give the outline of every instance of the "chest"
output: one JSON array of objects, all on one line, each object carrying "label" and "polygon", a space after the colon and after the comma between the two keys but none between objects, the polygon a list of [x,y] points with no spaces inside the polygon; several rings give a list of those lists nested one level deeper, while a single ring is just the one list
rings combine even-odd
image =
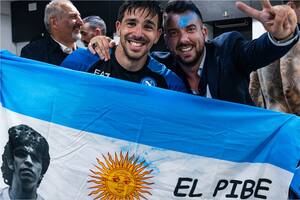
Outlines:
[{"label": "chest", "polygon": [[102,76],[106,77],[110,77],[128,81],[143,84],[143,85],[159,87],[163,88],[167,88],[167,86],[166,82],[162,76],[150,70],[147,66],[143,66],[141,70],[134,72],[129,71],[125,69],[118,64],[114,62],[98,62],[90,71],[91,73]]}]

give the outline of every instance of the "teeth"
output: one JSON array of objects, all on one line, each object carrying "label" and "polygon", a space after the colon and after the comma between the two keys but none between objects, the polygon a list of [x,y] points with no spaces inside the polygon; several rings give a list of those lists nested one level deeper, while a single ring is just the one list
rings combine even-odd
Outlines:
[{"label": "teeth", "polygon": [[190,51],[192,48],[193,47],[189,46],[187,47],[181,47],[180,50],[184,52]]},{"label": "teeth", "polygon": [[144,44],[140,43],[139,43],[131,41],[130,44],[136,47],[140,47]]}]

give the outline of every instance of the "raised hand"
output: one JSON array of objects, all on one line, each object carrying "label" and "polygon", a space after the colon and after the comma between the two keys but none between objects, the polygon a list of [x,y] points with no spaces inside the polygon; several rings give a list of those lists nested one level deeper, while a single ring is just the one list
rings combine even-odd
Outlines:
[{"label": "raised hand", "polygon": [[236,5],[238,9],[239,9],[250,17],[251,17],[261,22],[266,30],[267,31],[276,39],[279,40],[283,40],[289,38],[294,32],[297,25],[297,18],[295,13],[293,9],[290,7],[286,5],[281,5],[273,6],[271,5],[269,0],[261,0],[262,10],[260,11],[253,8],[249,6],[242,2],[236,2]]},{"label": "raised hand", "polygon": [[109,50],[116,45],[114,41],[110,38],[105,36],[94,36],[90,41],[88,48],[93,54],[97,53],[100,57],[101,59],[106,61],[110,59],[110,55]]}]

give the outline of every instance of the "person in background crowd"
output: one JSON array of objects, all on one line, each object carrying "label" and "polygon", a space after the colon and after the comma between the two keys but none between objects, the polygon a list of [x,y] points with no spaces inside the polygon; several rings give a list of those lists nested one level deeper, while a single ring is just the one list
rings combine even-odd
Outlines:
[{"label": "person in background crowd", "polygon": [[83,19],[83,24],[80,29],[81,36],[81,40],[86,47],[87,47],[90,41],[90,39],[96,36],[101,35],[106,35],[106,25],[103,19],[98,16],[88,16]]},{"label": "person in background crowd", "polygon": [[[120,37],[120,45],[112,49],[111,54],[112,59],[107,61],[103,60],[98,60],[94,65],[87,66],[85,60],[87,56],[75,56],[71,53],[62,64],[62,66],[73,69],[87,71],[94,74],[121,79],[146,85],[186,92],[186,90],[182,81],[172,72],[163,65],[148,55],[153,44],[157,43],[161,34],[162,13],[158,1],[125,1],[119,9],[118,16],[116,23],[116,27],[117,33]],[[87,54],[93,55],[86,49]],[[77,62],[78,66],[74,66],[75,62]],[[72,67],[70,63],[74,64]]]},{"label": "person in background crowd", "polygon": [[[256,105],[267,108],[272,110],[295,114],[300,116],[300,40],[285,56],[266,67],[260,69],[255,72],[251,73],[250,85],[249,87],[251,96],[253,99]],[[297,16],[298,27],[300,28],[300,0],[290,0],[287,4],[294,10]]]},{"label": "person in background crowd", "polygon": [[[241,2],[236,2],[236,6],[243,12],[261,22],[268,32],[264,34],[256,40],[248,41],[239,32],[227,32],[210,41],[204,42],[209,32],[203,24],[202,16],[199,10],[193,2],[189,1],[172,1],[167,4],[164,16],[164,36],[165,42],[170,52],[153,52],[152,56],[165,65],[183,79],[190,93],[211,98],[250,105],[254,105],[249,93],[249,76],[251,72],[266,65],[283,56],[299,39],[299,30],[296,29],[297,23],[296,15],[293,9],[284,5],[272,6],[269,1],[261,0],[263,10],[259,11]],[[106,37],[97,36],[91,40],[89,48],[93,53],[97,52],[99,56],[105,59],[110,59],[108,47],[115,45]]]},{"label": "person in background crowd", "polygon": [[[64,59],[60,65],[60,66],[74,70],[81,71],[87,71],[91,65],[98,61],[99,60],[99,56],[95,54],[91,54],[90,52],[83,48],[78,48],[78,49],[74,51]],[[85,46],[88,46],[90,39],[96,36],[104,35],[105,36],[107,32],[106,25],[103,19],[102,19],[98,16],[89,16],[85,18],[84,17],[83,22],[84,24],[82,25],[80,30],[81,34],[81,40]]]},{"label": "person in background crowd", "polygon": [[37,193],[37,189],[42,181],[43,177],[47,170],[50,162],[49,146],[45,138],[38,133],[30,127],[26,125],[20,125],[12,127],[8,130],[9,136],[9,140],[4,148],[4,152],[2,156],[3,163],[1,169],[4,181],[9,187],[3,188],[0,192],[0,199],[6,200],[13,199],[21,199],[42,200],[43,198]]},{"label": "person in background crowd", "polygon": [[79,11],[76,8],[71,1],[67,0],[53,0],[46,6],[44,16],[44,21],[46,29],[48,32],[42,39],[34,41],[22,48],[21,53],[21,57],[32,59],[45,62],[52,64],[59,65],[64,59],[68,54],[72,53],[73,50],[78,49],[75,42],[81,38],[80,32],[80,28],[83,24]]}]

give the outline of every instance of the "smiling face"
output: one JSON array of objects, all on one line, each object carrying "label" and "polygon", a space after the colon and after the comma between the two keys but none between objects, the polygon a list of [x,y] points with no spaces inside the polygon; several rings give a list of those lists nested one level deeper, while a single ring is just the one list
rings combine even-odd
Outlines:
[{"label": "smiling face", "polygon": [[14,174],[13,176],[14,180],[15,181],[25,187],[29,188],[38,187],[38,184],[42,177],[42,159],[41,154],[36,151],[36,149],[31,146],[19,146],[14,150],[13,157],[13,162],[11,166],[12,169]]},{"label": "smiling face", "polygon": [[179,62],[188,67],[192,67],[197,64],[199,67],[201,59],[201,56],[203,52],[205,43],[205,39],[207,36],[207,29],[203,25],[202,21],[200,19],[194,12],[190,11],[186,11],[182,13],[175,13],[171,12],[165,15],[165,41],[169,49],[173,55]]},{"label": "smiling face", "polygon": [[69,3],[66,3],[61,5],[61,10],[62,8],[63,12],[60,16],[54,16],[51,18],[52,24],[53,34],[55,34],[54,37],[57,37],[62,40],[68,42],[74,42],[81,38],[80,32],[80,28],[83,24],[79,11],[77,10],[75,6]]},{"label": "smiling face", "polygon": [[[118,46],[116,51],[120,51],[121,55],[126,57],[125,59],[132,60],[138,60],[145,59],[146,62],[147,55],[151,48],[159,39],[162,30],[158,28],[158,17],[156,14],[154,17],[150,15],[148,9],[137,8],[130,12],[126,11],[123,18],[121,22],[117,20],[116,25],[117,32],[120,37],[120,45]],[[124,58],[120,57],[119,59],[124,59]]]}]

